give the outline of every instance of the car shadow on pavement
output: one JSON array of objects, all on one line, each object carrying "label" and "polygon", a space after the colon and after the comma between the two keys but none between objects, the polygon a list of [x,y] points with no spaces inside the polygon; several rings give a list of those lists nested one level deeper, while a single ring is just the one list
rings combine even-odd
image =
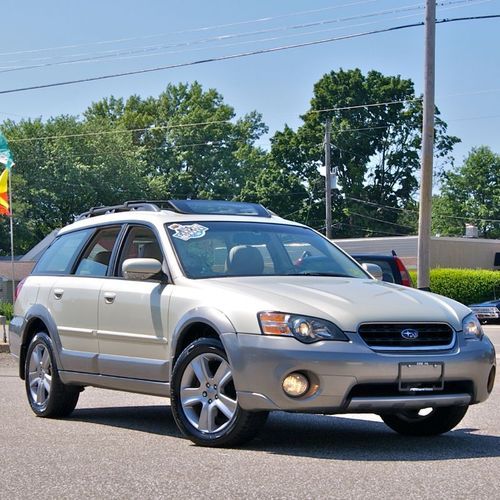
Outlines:
[{"label": "car shadow on pavement", "polygon": [[79,409],[75,409],[67,421],[75,420],[81,422],[85,422],[138,431],[166,436],[180,437],[181,433],[177,428],[171,412],[170,406],[166,405],[154,405],[150,406],[131,406]]},{"label": "car shadow on pavement", "polygon": [[402,436],[391,430],[382,422],[354,418],[296,414],[278,413],[271,415],[263,432],[247,446],[254,450],[261,450],[272,454],[289,455],[323,459],[366,461],[408,461],[449,460],[484,457],[500,457],[500,437],[496,436],[476,434],[480,430],[468,428],[459,428],[443,435],[431,437],[422,437]]},{"label": "car shadow on pavement", "polygon": [[[407,461],[450,460],[500,456],[500,437],[489,435],[479,434],[480,429],[470,428],[460,428],[440,436],[432,437],[414,437],[402,436],[392,431],[382,422],[354,418],[299,414],[277,412],[270,415],[266,425],[255,439],[243,447],[245,449],[281,455],[298,456],[323,459],[367,461]],[[72,420],[132,430],[164,436],[181,437],[181,432],[176,428],[169,405],[154,405],[80,409],[76,409],[68,420]]]}]

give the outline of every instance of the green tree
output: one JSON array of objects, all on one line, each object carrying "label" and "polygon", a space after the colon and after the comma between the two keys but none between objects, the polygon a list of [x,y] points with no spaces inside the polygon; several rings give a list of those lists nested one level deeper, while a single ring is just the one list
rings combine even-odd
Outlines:
[{"label": "green tree", "polygon": [[204,90],[198,82],[192,84],[169,85],[158,98],[151,97],[144,99],[134,95],[125,102],[121,99],[109,98],[93,104],[85,113],[86,119],[90,122],[115,124],[133,131],[134,143],[141,148],[141,157],[147,166],[152,195],[163,199],[171,197],[210,198],[223,198],[230,199],[238,196],[247,179],[257,176],[266,153],[254,144],[267,130],[260,114],[254,111],[236,120],[234,109],[225,103],[222,96],[214,89]]},{"label": "green tree", "polygon": [[[271,156],[278,165],[305,183],[310,198],[314,200],[313,213],[318,226],[324,218],[323,184],[316,171],[318,160],[323,161],[323,143],[325,118],[330,117],[332,124],[332,166],[336,169],[343,196],[334,196],[333,206],[334,220],[337,224],[336,234],[340,236],[358,236],[372,234],[406,234],[414,231],[416,225],[408,221],[408,215],[400,222],[403,211],[397,209],[413,207],[412,197],[417,189],[418,183],[415,175],[420,166],[422,108],[420,99],[416,98],[412,81],[398,76],[386,76],[373,70],[364,75],[359,69],[333,71],[325,75],[315,84],[311,107],[302,117],[304,124],[295,132],[286,126],[283,132],[277,132],[272,140]],[[452,148],[458,139],[446,134],[447,127],[436,109],[435,149],[441,168],[449,162]],[[361,106],[371,103],[392,103],[387,105]]]},{"label": "green tree", "polygon": [[466,222],[477,226],[482,237],[491,238],[500,238],[500,155],[495,153],[488,146],[481,146],[472,149],[462,166],[453,170],[446,172],[442,175],[442,182],[441,195],[433,202],[433,231],[445,235],[464,235]]},{"label": "green tree", "polygon": [[[16,162],[13,172],[16,253],[24,253],[51,231],[72,221],[75,216],[92,206],[117,204],[130,199],[165,199],[176,197],[236,199],[249,179],[256,179],[264,168],[267,154],[254,143],[268,130],[256,111],[237,119],[233,108],[225,103],[221,95],[213,89],[204,91],[199,83],[168,86],[161,96],[144,98],[132,96],[126,100],[110,97],[92,104],[84,113],[82,118],[71,116],[57,116],[46,121],[37,120],[6,121],[1,126],[3,133],[8,137]],[[0,218],[0,255],[9,253],[8,219]]]},{"label": "green tree", "polygon": [[[44,123],[40,120],[23,120],[17,124],[10,121],[4,123],[2,129],[9,138],[16,163],[13,172],[13,206],[15,218],[15,236],[16,252],[24,253],[51,231],[72,221],[75,216],[92,206],[104,204],[115,204],[125,199],[138,198],[147,187],[144,165],[127,131],[106,130],[71,116],[58,116]],[[4,243],[0,251],[7,253]]]}]

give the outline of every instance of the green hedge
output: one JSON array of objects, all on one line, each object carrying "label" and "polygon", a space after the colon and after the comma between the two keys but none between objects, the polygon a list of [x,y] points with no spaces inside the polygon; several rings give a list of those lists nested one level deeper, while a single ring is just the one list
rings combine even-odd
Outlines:
[{"label": "green hedge", "polygon": [[[468,305],[475,303],[493,299],[494,297],[494,290],[496,290],[496,296],[500,297],[500,271],[465,269],[436,268],[431,270],[430,275],[430,287],[432,292],[446,296]],[[414,271],[410,271],[415,287],[417,283],[417,273]]]},{"label": "green hedge", "polygon": [[8,322],[12,319],[13,313],[13,305],[9,303],[4,302],[0,302],[0,316],[5,316]]}]

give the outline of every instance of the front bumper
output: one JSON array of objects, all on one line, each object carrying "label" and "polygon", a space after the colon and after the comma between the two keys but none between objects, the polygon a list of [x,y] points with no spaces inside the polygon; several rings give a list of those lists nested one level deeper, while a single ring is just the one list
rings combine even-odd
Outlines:
[{"label": "front bumper", "polygon": [[[327,341],[306,345],[293,338],[246,334],[224,335],[224,343],[231,362],[240,406],[247,410],[280,410],[304,412],[344,413],[355,412],[386,412],[412,408],[465,405],[478,403],[487,399],[491,390],[492,370],[496,363],[494,347],[486,336],[481,340],[465,340],[459,333],[453,348],[446,351],[399,353],[383,353],[372,350],[355,334],[348,334],[350,342]],[[419,363],[444,364],[442,377],[443,389],[415,392],[398,390],[400,363]],[[286,395],[282,388],[282,381],[289,374],[296,371],[304,373],[318,386],[315,391],[299,398],[293,398]]]}]

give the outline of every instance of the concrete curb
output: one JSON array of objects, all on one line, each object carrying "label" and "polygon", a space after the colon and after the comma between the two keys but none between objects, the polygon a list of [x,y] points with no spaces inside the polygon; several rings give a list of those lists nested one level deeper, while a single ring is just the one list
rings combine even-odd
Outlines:
[{"label": "concrete curb", "polygon": [[1,342],[0,343],[0,353],[9,353],[10,351],[9,344]]}]

